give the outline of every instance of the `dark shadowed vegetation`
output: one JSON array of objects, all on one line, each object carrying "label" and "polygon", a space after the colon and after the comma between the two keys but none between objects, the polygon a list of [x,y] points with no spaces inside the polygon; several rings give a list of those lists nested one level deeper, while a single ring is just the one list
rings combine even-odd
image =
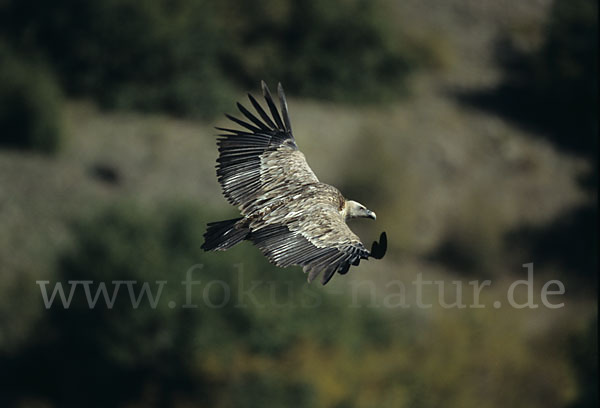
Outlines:
[{"label": "dark shadowed vegetation", "polygon": [[54,153],[60,147],[63,129],[62,116],[62,95],[51,72],[42,65],[19,59],[0,42],[0,146],[7,148],[23,150],[32,150],[47,153]]},{"label": "dark shadowed vegetation", "polygon": [[[524,27],[500,36],[496,44],[495,56],[505,75],[505,79],[495,88],[460,95],[458,99],[472,106],[499,114],[523,127],[535,131],[534,136],[548,139],[559,149],[571,154],[576,154],[586,158],[590,163],[589,171],[579,180],[583,188],[591,192],[596,190],[598,179],[598,4],[597,0],[557,0],[553,3],[547,23],[541,30],[539,45],[532,48],[531,41],[523,41],[523,32],[531,31],[532,27]],[[587,203],[566,213],[550,225],[538,226],[520,226],[505,236],[506,242],[512,249],[526,249],[536,262],[556,265],[572,272],[571,278],[578,279],[581,287],[596,291],[597,284],[597,232],[584,226],[598,224],[595,203]],[[437,254],[450,262],[468,263],[469,253],[455,248],[455,242],[449,242]]]},{"label": "dark shadowed vegetation", "polygon": [[539,47],[534,50],[523,50],[514,36],[506,35],[497,40],[497,58],[506,71],[506,79],[497,88],[465,96],[465,100],[478,107],[495,111],[525,126],[534,128],[555,143],[560,148],[596,159],[598,132],[598,0],[556,0],[554,4]]},{"label": "dark shadowed vegetation", "polygon": [[213,19],[207,9],[211,3],[206,1],[131,1],[127,0],[85,1],[63,0],[51,3],[34,0],[6,2],[0,21],[0,33],[15,47],[28,54],[44,59],[55,72],[61,85],[69,95],[91,97],[104,107],[118,109],[161,110],[180,115],[213,116],[222,108],[227,86],[214,64],[217,51],[222,45],[213,26]]},{"label": "dark shadowed vegetation", "polygon": [[61,85],[70,95],[90,97],[106,108],[163,111],[178,115],[209,118],[220,112],[230,100],[234,88],[255,86],[256,78],[284,82],[288,90],[298,95],[343,101],[364,102],[398,97],[404,93],[406,75],[416,67],[435,64],[435,55],[429,46],[403,34],[386,16],[384,3],[379,1],[341,0],[322,2],[316,0],[239,2],[233,1],[132,1],[128,0],[84,1],[62,0],[50,3],[37,0],[4,1],[0,33],[10,44],[26,53],[43,59],[56,73]]}]

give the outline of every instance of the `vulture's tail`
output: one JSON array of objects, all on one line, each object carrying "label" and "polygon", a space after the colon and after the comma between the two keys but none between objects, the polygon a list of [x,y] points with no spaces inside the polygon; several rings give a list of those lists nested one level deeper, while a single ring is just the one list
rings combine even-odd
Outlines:
[{"label": "vulture's tail", "polygon": [[228,220],[209,223],[207,225],[207,230],[204,235],[205,241],[201,248],[206,251],[215,250],[225,250],[232,247],[246,238],[250,232],[249,228],[238,222],[243,218],[239,218]]}]

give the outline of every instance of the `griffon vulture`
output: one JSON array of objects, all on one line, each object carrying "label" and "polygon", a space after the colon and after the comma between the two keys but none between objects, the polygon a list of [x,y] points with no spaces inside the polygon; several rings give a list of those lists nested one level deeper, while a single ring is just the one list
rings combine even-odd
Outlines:
[{"label": "griffon vulture", "polygon": [[232,121],[241,126],[244,130],[216,128],[227,133],[219,135],[218,142],[217,177],[227,201],[238,207],[242,216],[235,219],[210,223],[205,234],[204,250],[226,250],[244,240],[249,240],[257,246],[270,262],[280,267],[295,265],[302,266],[310,282],[323,270],[321,284],[326,284],[336,272],[346,274],[351,265],[358,265],[361,259],[382,258],[387,248],[387,240],[385,232],[381,234],[379,242],[374,241],[370,252],[345,223],[350,218],[362,217],[376,219],[375,213],[356,201],[348,200],[333,186],[320,182],[297,147],[290,123],[287,104],[282,86],[278,85],[280,114],[265,83],[261,82],[270,117],[252,95],[247,95],[258,117],[239,103],[237,105],[245,120],[226,115]]}]

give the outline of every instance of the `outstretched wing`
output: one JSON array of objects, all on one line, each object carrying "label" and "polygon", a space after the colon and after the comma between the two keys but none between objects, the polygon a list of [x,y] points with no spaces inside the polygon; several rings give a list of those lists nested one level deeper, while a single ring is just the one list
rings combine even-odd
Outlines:
[{"label": "outstretched wing", "polygon": [[327,283],[336,272],[343,274],[347,272],[351,265],[358,265],[361,259],[380,258],[385,254],[387,244],[384,232],[379,243],[375,242],[369,252],[349,228],[338,210],[343,199],[335,188],[320,183],[296,145],[292,132],[285,95],[280,83],[278,89],[280,111],[276,107],[268,87],[262,82],[263,93],[270,116],[252,95],[247,95],[257,114],[251,112],[238,102],[237,106],[245,119],[226,116],[245,130],[216,128],[225,132],[218,140],[219,155],[217,167],[217,177],[227,200],[238,207],[248,221],[249,234],[247,238],[254,242],[271,262],[279,266],[301,265],[311,281],[323,270],[322,284]]},{"label": "outstretched wing", "polygon": [[288,111],[287,104],[282,86],[278,84],[278,93],[281,116],[264,81],[262,85],[263,94],[271,116],[265,111],[252,95],[248,95],[250,101],[259,117],[238,103],[237,105],[245,120],[226,115],[231,120],[246,130],[239,130],[224,128],[216,128],[228,133],[221,134],[218,143],[219,157],[217,161],[217,177],[224,195],[230,203],[238,206],[244,215],[248,207],[255,203],[258,197],[270,191],[284,190],[319,181],[308,165],[303,154],[299,151],[293,136]]},{"label": "outstretched wing", "polygon": [[[276,224],[268,223],[268,218],[265,225],[251,232],[249,238],[273,264],[282,267],[298,265],[303,267],[304,272],[308,273],[309,283],[323,271],[321,283],[326,284],[336,272],[344,274],[348,271],[351,265],[358,265],[361,259],[372,257],[380,259],[385,253],[387,246],[385,233],[381,234],[380,243],[374,242],[371,251],[367,250],[356,235],[349,228],[340,215],[333,207],[306,205],[299,215]],[[295,209],[289,208],[291,214],[296,213]]]}]

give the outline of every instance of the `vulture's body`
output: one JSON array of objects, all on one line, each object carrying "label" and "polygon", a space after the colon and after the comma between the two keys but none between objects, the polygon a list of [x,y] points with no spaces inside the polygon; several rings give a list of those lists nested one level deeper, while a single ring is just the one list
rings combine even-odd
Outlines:
[{"label": "vulture's body", "polygon": [[322,284],[327,283],[336,272],[344,274],[350,267],[369,257],[382,258],[386,249],[386,236],[383,232],[379,243],[374,242],[371,251],[367,250],[358,237],[349,228],[346,223],[347,218],[360,217],[375,218],[375,214],[359,203],[346,199],[335,187],[320,182],[308,165],[303,154],[299,151],[292,133],[285,96],[280,84],[278,88],[281,116],[274,103],[267,86],[262,82],[263,93],[271,116],[267,114],[256,100],[249,94],[250,100],[260,118],[256,116],[238,103],[239,109],[249,122],[226,116],[246,130],[217,128],[228,133],[220,136],[218,144],[220,154],[217,163],[217,177],[226,198],[232,204],[238,206],[243,217],[209,224],[202,248],[206,250],[225,250],[244,240],[252,241],[273,264],[283,267],[301,265],[311,281],[323,270]]}]

